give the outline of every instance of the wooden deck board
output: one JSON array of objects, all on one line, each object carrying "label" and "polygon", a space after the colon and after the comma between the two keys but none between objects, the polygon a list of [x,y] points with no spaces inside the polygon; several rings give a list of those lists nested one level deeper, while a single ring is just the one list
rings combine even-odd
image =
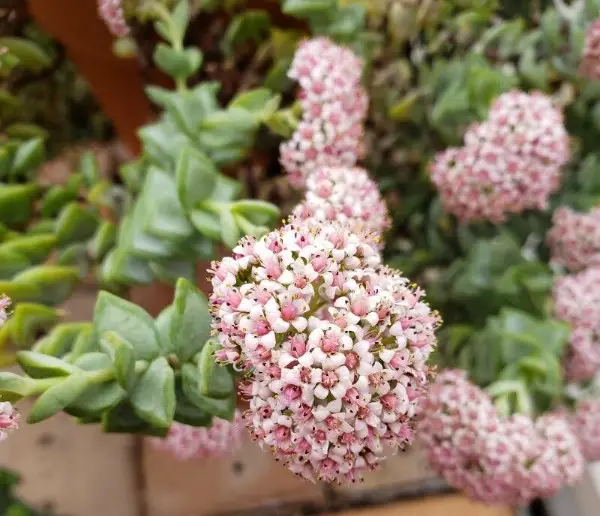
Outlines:
[{"label": "wooden deck board", "polygon": [[473,502],[463,496],[457,495],[428,497],[425,499],[406,502],[399,502],[380,507],[370,507],[362,509],[333,513],[324,516],[514,516],[514,511],[508,508],[495,506],[487,506]]}]

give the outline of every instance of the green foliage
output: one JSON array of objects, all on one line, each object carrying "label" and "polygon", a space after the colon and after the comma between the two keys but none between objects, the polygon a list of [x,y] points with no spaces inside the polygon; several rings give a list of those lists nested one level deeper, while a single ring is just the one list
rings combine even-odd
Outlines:
[{"label": "green foliage", "polygon": [[[49,335],[36,343],[33,351],[21,351],[16,354],[24,376],[0,372],[0,393],[4,399],[14,400],[40,393],[28,417],[30,423],[42,421],[62,410],[78,418],[102,420],[105,430],[111,432],[137,432],[149,435],[164,435],[174,419],[201,426],[209,425],[212,415],[231,420],[237,400],[231,370],[216,365],[210,334],[210,317],[205,296],[183,278],[177,282],[173,304],[155,319],[138,306],[106,292],[99,293],[92,323],[74,323],[55,326]],[[47,323],[53,313],[39,310],[26,317],[20,316],[29,326],[21,330],[23,340],[28,342],[33,326]],[[11,324],[23,324],[13,318]]]}]

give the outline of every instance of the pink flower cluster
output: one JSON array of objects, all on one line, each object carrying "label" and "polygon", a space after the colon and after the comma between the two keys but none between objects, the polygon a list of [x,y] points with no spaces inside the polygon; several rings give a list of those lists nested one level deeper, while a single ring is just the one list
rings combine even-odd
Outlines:
[{"label": "pink flower cluster", "polygon": [[186,460],[209,457],[222,457],[234,453],[240,446],[243,427],[242,414],[236,410],[233,422],[226,421],[215,417],[210,427],[195,427],[188,425],[174,422],[170,428],[168,434],[165,438],[150,438],[149,440],[156,449],[170,453],[180,460]]},{"label": "pink flower cluster", "polygon": [[567,207],[560,207],[553,213],[553,225],[547,236],[547,241],[554,261],[574,271],[582,269],[589,266],[600,265],[600,207],[596,207],[588,213],[578,213]]},{"label": "pink flower cluster", "polygon": [[365,234],[366,238],[374,245],[378,244],[384,231],[390,227],[391,223],[387,212],[387,208],[379,193],[377,186],[369,177],[367,171],[361,168],[327,167],[318,170],[309,176],[306,183],[307,190],[305,201],[297,206],[293,212],[299,223],[309,219],[324,221],[337,221],[343,224],[356,234]]},{"label": "pink flower cluster", "polygon": [[572,329],[569,339],[569,348],[567,352],[565,364],[566,375],[569,380],[579,381],[592,377],[600,368],[600,267],[591,267],[581,272],[558,278],[555,282],[553,290],[554,311],[557,318],[570,324]]},{"label": "pink flower cluster", "polygon": [[5,295],[0,295],[0,329],[4,325],[10,315],[9,308],[11,304],[11,300]]},{"label": "pink flower cluster", "polygon": [[252,437],[270,448],[277,458],[298,475],[311,480],[319,479],[328,482],[353,481],[362,470],[375,468],[383,455],[383,443],[402,448],[412,437],[415,415],[429,375],[426,361],[435,344],[434,331],[440,319],[422,300],[423,291],[409,285],[407,280],[381,265],[377,250],[339,223],[307,221],[297,224],[293,222],[256,240],[245,237],[234,251],[234,256],[213,264],[211,305],[214,329],[218,332],[222,349],[217,352],[217,359],[248,369],[249,381],[243,391],[251,398],[246,418]]},{"label": "pink flower cluster", "polygon": [[596,461],[600,460],[600,398],[583,400],[577,403],[572,421],[572,427],[575,434],[579,440],[584,457],[589,461]]},{"label": "pink flower cluster", "polygon": [[505,417],[498,414],[490,397],[467,379],[464,371],[448,370],[439,374],[431,388],[423,407],[423,416],[417,427],[417,434],[422,442],[432,467],[454,487],[463,490],[472,498],[488,503],[523,505],[538,497],[550,496],[563,486],[574,483],[583,472],[583,460],[577,440],[565,418],[555,414],[544,415],[535,421],[521,413]]},{"label": "pink flower cluster", "polygon": [[465,135],[465,146],[458,148],[450,148],[437,155],[431,167],[432,180],[438,190],[445,209],[465,223],[484,219],[501,224],[509,213],[519,213],[528,209],[545,209],[550,195],[560,186],[561,168],[569,159],[569,144],[562,113],[554,107],[550,98],[539,92],[529,94],[518,91],[511,91],[498,97],[491,106],[487,121],[472,126]]},{"label": "pink flower cluster", "polygon": [[105,23],[112,35],[116,37],[126,37],[129,33],[130,29],[126,21],[124,11],[122,5],[122,0],[98,0],[98,12],[100,17]]},{"label": "pink flower cluster", "polygon": [[19,425],[20,415],[10,402],[0,402],[0,440],[4,440],[13,430],[17,429]]},{"label": "pink flower cluster", "polygon": [[586,30],[585,35],[583,54],[579,70],[580,75],[589,79],[595,80],[600,79],[600,19],[595,19]]},{"label": "pink flower cluster", "polygon": [[368,97],[361,85],[362,61],[348,49],[335,44],[327,38],[321,37],[301,43],[294,57],[288,76],[300,84],[299,101],[303,111],[303,116],[290,140],[281,144],[280,151],[281,164],[288,173],[290,183],[297,187],[303,187],[308,175],[320,167],[331,166],[351,167],[356,163],[362,152],[363,123],[367,113]]}]

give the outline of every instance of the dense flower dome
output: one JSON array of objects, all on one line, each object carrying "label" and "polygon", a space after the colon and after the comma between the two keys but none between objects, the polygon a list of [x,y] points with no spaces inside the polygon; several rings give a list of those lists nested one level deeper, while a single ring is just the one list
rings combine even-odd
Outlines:
[{"label": "dense flower dome", "polygon": [[600,207],[596,207],[588,213],[578,213],[567,207],[560,207],[553,213],[553,225],[547,236],[547,241],[551,251],[552,260],[559,264],[568,267],[573,272],[591,266],[600,265]]},{"label": "dense flower dome", "polygon": [[343,131],[338,131],[336,124],[330,124],[322,118],[301,121],[290,139],[282,143],[280,147],[280,161],[287,173],[290,184],[298,188],[304,187],[307,179],[311,174],[323,167],[351,167],[356,164],[362,152],[362,128],[361,124],[356,124]]},{"label": "dense flower dome", "polygon": [[555,282],[553,289],[554,313],[558,319],[570,324],[572,328],[569,338],[569,347],[565,356],[565,370],[568,380],[578,381],[590,378],[600,369],[600,267],[591,267],[581,272],[560,277]]},{"label": "dense flower dome", "polygon": [[322,166],[333,166],[352,167],[363,153],[363,124],[368,108],[368,96],[361,84],[363,61],[347,48],[336,45],[329,39],[321,37],[305,41],[299,45],[288,73],[289,77],[297,81],[300,87],[298,97],[303,113],[302,118],[290,140],[281,144],[280,151],[281,164],[287,172],[291,184],[297,187],[303,187],[308,176]]},{"label": "dense flower dome", "polygon": [[562,113],[553,106],[550,98],[539,92],[529,94],[517,91],[512,91],[499,96],[490,108],[488,120],[480,124],[473,125],[465,135],[464,147],[447,149],[437,155],[431,167],[432,180],[438,190],[445,209],[463,221],[489,220],[495,223],[502,223],[509,213],[519,213],[528,209],[545,209],[550,195],[560,186],[561,168],[569,158],[568,136],[564,127]]},{"label": "dense flower dome", "polygon": [[370,179],[366,170],[357,167],[353,168],[336,167],[319,169],[309,177],[306,184],[307,191],[305,201],[296,207],[292,214],[297,217],[298,222],[310,219],[317,221],[337,221],[345,225],[356,234],[365,234],[371,244],[377,245],[383,233],[389,228],[391,223],[387,212],[387,208],[374,181]]},{"label": "dense flower dome", "polygon": [[270,448],[279,460],[297,474],[311,480],[319,479],[328,482],[353,481],[362,470],[375,468],[383,455],[383,443],[402,448],[412,437],[413,423],[429,374],[426,361],[435,344],[434,331],[440,319],[422,300],[423,292],[391,270],[381,266],[379,252],[362,238],[337,223],[304,221],[300,224],[290,223],[258,240],[245,238],[234,251],[234,256],[213,265],[211,273],[214,291],[211,297],[214,325],[222,346],[216,357],[239,368],[251,368],[250,383],[244,391],[251,396],[246,418],[252,437]]},{"label": "dense flower dome", "polygon": [[129,27],[126,21],[124,11],[122,5],[122,0],[98,0],[98,12],[100,17],[105,23],[112,35],[116,37],[124,37],[128,35],[130,31]]},{"label": "dense flower dome", "polygon": [[454,487],[463,490],[472,498],[488,503],[524,505],[536,498],[550,496],[564,486],[573,484],[583,472],[583,461],[577,441],[566,419],[556,414],[548,414],[534,421],[530,417],[520,414],[504,417],[498,414],[489,396],[469,381],[464,371],[448,370],[439,374],[430,389],[422,410],[422,418],[417,427],[417,434],[425,449],[430,465]]},{"label": "dense flower dome", "polygon": [[600,460],[600,398],[579,401],[576,406],[574,415],[572,419],[572,427],[579,441],[584,457],[589,461],[596,461]]},{"label": "dense flower dome", "polygon": [[6,439],[11,432],[18,428],[19,425],[20,415],[10,402],[0,402],[0,440]]},{"label": "dense flower dome", "polygon": [[570,324],[575,328],[595,329],[600,327],[600,267],[591,267],[581,272],[560,277],[555,281],[553,289],[554,311],[557,318]]},{"label": "dense flower dome", "polygon": [[586,30],[585,35],[582,59],[580,63],[579,73],[586,78],[594,80],[600,79],[600,19],[595,19]]},{"label": "dense flower dome", "polygon": [[600,329],[575,328],[571,332],[569,338],[569,346],[564,361],[565,374],[568,380],[573,381],[581,381],[592,378],[600,369]]},{"label": "dense flower dome", "polygon": [[242,414],[236,409],[233,422],[231,422],[214,417],[211,427],[196,427],[176,422],[172,424],[166,437],[162,438],[148,438],[153,446],[160,450],[171,454],[180,460],[187,460],[208,457],[223,457],[233,453],[240,447],[243,428]]}]

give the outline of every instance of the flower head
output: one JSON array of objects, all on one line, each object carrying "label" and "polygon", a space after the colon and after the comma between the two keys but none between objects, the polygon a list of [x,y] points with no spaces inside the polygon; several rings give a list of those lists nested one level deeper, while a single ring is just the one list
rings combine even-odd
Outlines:
[{"label": "flower head", "polygon": [[0,440],[4,440],[13,430],[17,429],[19,425],[20,415],[10,402],[0,402]]},{"label": "flower head", "polygon": [[536,497],[552,495],[562,486],[574,483],[583,471],[583,460],[576,439],[565,419],[555,414],[546,415],[534,421],[530,417],[520,414],[504,417],[498,414],[489,396],[467,379],[463,371],[449,370],[440,373],[431,387],[423,407],[423,416],[417,427],[417,434],[422,442],[432,467],[453,486],[466,492],[470,497],[487,503],[526,504]]},{"label": "flower head", "polygon": [[582,59],[580,63],[579,72],[582,76],[590,79],[595,80],[600,78],[600,19],[596,19],[587,27],[585,34],[584,45]]},{"label": "flower head", "polygon": [[294,186],[302,187],[310,174],[319,168],[325,166],[351,167],[356,163],[362,153],[363,123],[367,113],[368,103],[368,96],[360,84],[363,64],[361,59],[355,55],[347,48],[336,45],[330,40],[322,37],[305,41],[299,46],[287,76],[299,82],[300,89],[298,97],[303,111],[302,120],[298,125],[291,139],[281,145],[280,152],[282,165],[289,175],[289,180]]},{"label": "flower head", "polygon": [[560,277],[555,281],[553,289],[554,311],[557,318],[570,324],[575,328],[595,329],[600,327],[600,267],[591,267],[581,272]]},{"label": "flower head", "polygon": [[215,417],[210,427],[197,427],[175,422],[171,426],[166,438],[149,438],[150,441],[155,448],[170,453],[180,460],[187,460],[208,457],[222,457],[234,453],[240,446],[243,426],[241,413],[236,409],[233,422],[226,421]]},{"label": "flower head", "polygon": [[358,161],[362,147],[362,128],[361,124],[355,124],[343,130],[321,118],[317,118],[310,120],[301,120],[291,138],[280,145],[280,162],[288,174],[288,179],[292,185],[298,188],[305,186],[306,179],[313,173],[323,167],[351,167]]},{"label": "flower head", "polygon": [[462,221],[467,222],[484,219],[497,223],[503,222],[509,213],[519,213],[527,209],[545,209],[549,196],[559,187],[562,167],[569,158],[568,139],[561,112],[553,106],[550,98],[538,92],[528,94],[513,90],[498,97],[490,109],[488,121],[473,125],[465,135],[465,145],[460,148],[450,148],[437,155],[431,167],[431,177],[439,192],[445,209],[454,214]]},{"label": "flower head", "polygon": [[98,12],[100,16],[113,36],[118,37],[126,37],[129,33],[130,30],[126,20],[122,4],[122,0],[98,0]]},{"label": "flower head", "polygon": [[565,374],[568,380],[573,381],[582,381],[592,378],[596,372],[600,370],[600,329],[574,328],[569,335],[569,346],[564,361]]},{"label": "flower head", "polygon": [[369,177],[366,171],[361,168],[338,168],[322,168],[309,176],[306,184],[307,190],[305,201],[296,207],[292,214],[300,220],[314,219],[324,221],[337,221],[343,223],[353,232],[359,234],[365,233],[371,242],[378,242],[384,232],[390,225],[390,221],[385,204],[380,195],[376,185]]},{"label": "flower head", "polygon": [[547,241],[551,251],[553,261],[575,271],[591,266],[600,265],[600,207],[596,207],[588,213],[578,213],[567,207],[560,207],[553,214],[553,225],[547,236]]},{"label": "flower head", "polygon": [[[227,359],[238,366],[252,368],[250,407],[245,417],[252,437],[270,448],[279,460],[300,476],[331,482],[354,479],[361,470],[375,468],[383,454],[383,442],[402,447],[412,438],[413,422],[429,373],[426,361],[435,343],[434,331],[440,319],[422,300],[423,291],[409,285],[407,280],[381,265],[378,251],[339,223],[306,220],[300,224],[293,222],[257,240],[245,240],[234,250],[234,259],[213,266],[213,292],[211,302],[215,328],[230,327],[237,330],[218,334]],[[226,300],[234,291],[242,299],[234,306]],[[224,265],[234,278],[220,271]]]},{"label": "flower head", "polygon": [[11,300],[5,295],[0,295],[0,328],[4,325],[8,318],[10,314],[9,309],[11,304]]},{"label": "flower head", "polygon": [[583,400],[577,403],[572,421],[572,427],[574,432],[579,440],[584,457],[589,461],[596,461],[600,460],[600,398]]},{"label": "flower head", "polygon": [[554,313],[558,319],[570,324],[572,328],[569,338],[569,346],[565,356],[565,365],[566,375],[569,380],[578,381],[590,378],[600,369],[600,267],[591,267],[581,272],[560,277],[555,282],[553,289]]}]

